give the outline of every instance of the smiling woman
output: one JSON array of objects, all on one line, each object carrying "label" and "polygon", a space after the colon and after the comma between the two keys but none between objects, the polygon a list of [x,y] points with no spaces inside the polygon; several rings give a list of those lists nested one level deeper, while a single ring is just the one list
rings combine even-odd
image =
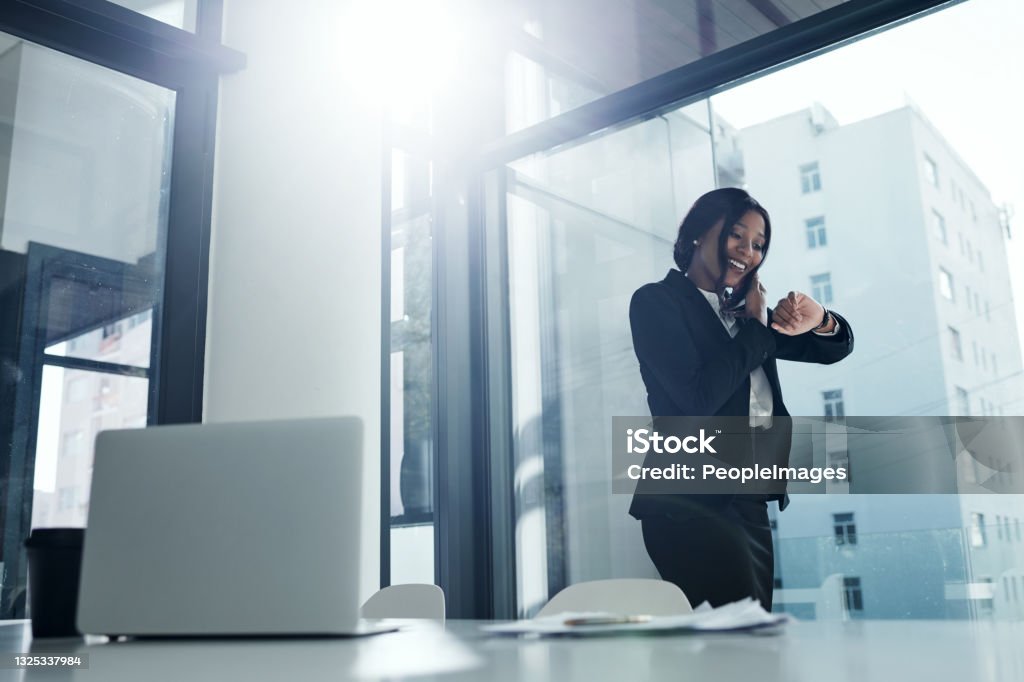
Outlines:
[{"label": "smiling woman", "polygon": [[[771,239],[771,222],[767,211],[743,189],[723,188],[702,195],[683,219],[674,248],[675,268],[660,282],[644,285],[632,295],[629,322],[652,417],[749,416],[749,427],[763,434],[756,442],[771,442],[788,452],[791,435],[790,420],[771,418],[788,416],[778,379],[776,359],[831,364],[852,352],[853,337],[849,324],[803,293],[791,292],[772,311],[767,307],[765,286],[757,278]],[[782,510],[788,501],[784,495],[655,495],[638,486],[629,514],[641,520],[645,547],[662,578],[679,586],[693,603],[710,602],[714,607],[747,597],[757,598],[767,611],[772,608],[774,556],[766,503],[773,498]]]}]

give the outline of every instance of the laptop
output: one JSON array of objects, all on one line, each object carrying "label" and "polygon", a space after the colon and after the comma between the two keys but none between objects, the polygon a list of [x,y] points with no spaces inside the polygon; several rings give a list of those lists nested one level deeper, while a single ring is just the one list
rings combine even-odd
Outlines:
[{"label": "laptop", "polygon": [[79,631],[90,634],[149,636],[352,635],[379,632],[359,619],[360,534],[363,440],[361,420],[350,417],[261,422],[181,425],[101,432],[97,438],[77,614]]}]

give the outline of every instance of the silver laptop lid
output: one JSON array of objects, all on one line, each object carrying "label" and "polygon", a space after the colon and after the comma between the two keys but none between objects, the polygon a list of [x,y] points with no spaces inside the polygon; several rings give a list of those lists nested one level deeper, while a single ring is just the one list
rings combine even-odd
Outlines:
[{"label": "silver laptop lid", "polygon": [[355,631],[358,621],[362,423],[355,417],[173,426],[101,432],[97,439],[78,610],[78,627],[84,633],[135,635],[186,635],[343,633]]}]

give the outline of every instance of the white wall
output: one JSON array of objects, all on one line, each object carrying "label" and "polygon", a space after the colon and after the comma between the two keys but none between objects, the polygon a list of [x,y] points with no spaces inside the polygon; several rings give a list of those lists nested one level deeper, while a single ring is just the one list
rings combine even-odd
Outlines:
[{"label": "white wall", "polygon": [[346,28],[338,15],[344,3],[310,0],[281,3],[269,0],[226,0],[224,43],[247,54],[247,69],[222,79],[216,153],[205,386],[205,422],[351,414],[361,417],[365,423],[364,514],[361,588],[363,599],[377,589],[379,577],[380,308],[381,258],[381,137],[379,110],[367,95],[352,88],[359,64],[344,61],[337,47],[346,41]]}]

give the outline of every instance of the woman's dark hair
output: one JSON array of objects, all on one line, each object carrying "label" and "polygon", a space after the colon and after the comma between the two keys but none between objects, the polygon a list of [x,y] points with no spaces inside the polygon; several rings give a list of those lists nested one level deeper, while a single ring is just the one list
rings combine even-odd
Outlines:
[{"label": "woman's dark hair", "polygon": [[726,308],[736,306],[744,299],[753,275],[760,265],[748,274],[739,290],[726,296],[723,285],[727,266],[726,243],[730,233],[729,229],[749,211],[755,211],[761,215],[765,224],[765,240],[761,256],[766,258],[771,238],[771,226],[768,211],[744,190],[737,188],[719,188],[700,196],[682,220],[674,247],[674,259],[681,272],[686,273],[690,266],[695,252],[694,240],[698,240],[718,222],[723,220],[723,228],[718,237],[719,277],[715,284],[715,288]]}]

